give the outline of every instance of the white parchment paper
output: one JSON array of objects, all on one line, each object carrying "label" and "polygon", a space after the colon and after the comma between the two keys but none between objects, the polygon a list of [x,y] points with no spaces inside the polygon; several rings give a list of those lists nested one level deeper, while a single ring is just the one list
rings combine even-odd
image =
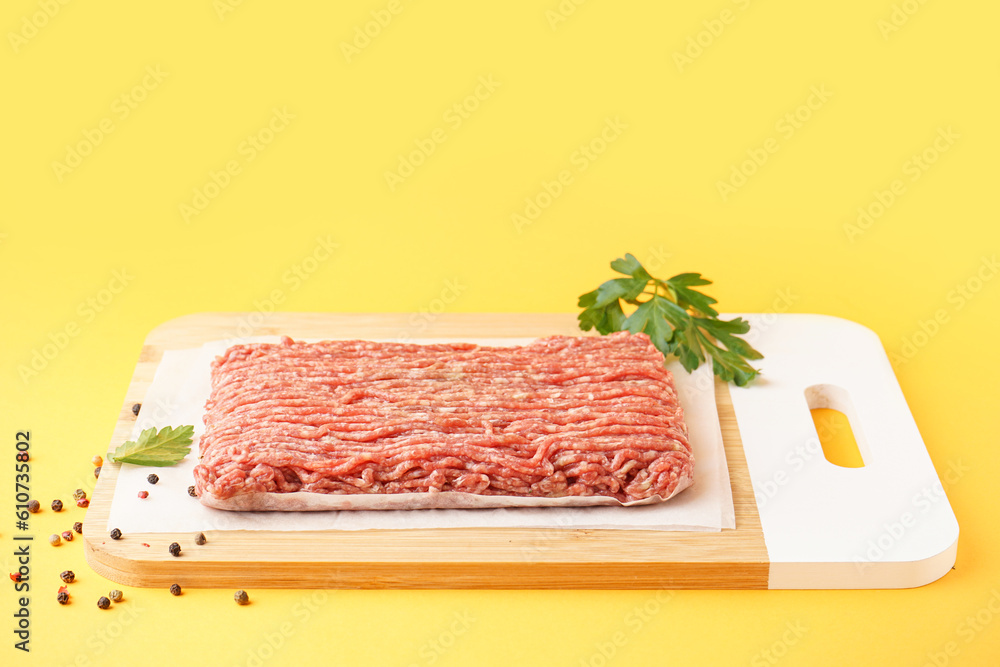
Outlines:
[{"label": "white parchment paper", "polygon": [[[693,486],[661,504],[632,507],[523,508],[294,512],[235,512],[208,508],[187,493],[197,461],[197,441],[204,428],[202,417],[210,389],[210,362],[234,343],[279,342],[279,337],[257,337],[244,339],[211,341],[200,348],[166,351],[144,400],[131,439],[135,439],[144,428],[193,424],[196,438],[191,454],[175,466],[158,468],[121,464],[107,528],[118,528],[124,532],[186,532],[232,530],[347,530],[494,527],[522,527],[715,531],[736,526],[733,501],[714,392],[714,381],[709,364],[689,375],[677,362],[669,364],[685,415],[695,461]],[[524,345],[534,339],[465,339],[481,345]],[[456,342],[452,339],[420,339],[421,343]],[[151,472],[159,475],[159,482],[152,486],[146,479]],[[137,496],[143,489],[150,495],[143,500]]]}]

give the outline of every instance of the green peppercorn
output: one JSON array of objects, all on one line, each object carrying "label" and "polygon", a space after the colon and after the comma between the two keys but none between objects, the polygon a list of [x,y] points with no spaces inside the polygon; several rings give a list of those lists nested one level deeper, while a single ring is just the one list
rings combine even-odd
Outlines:
[{"label": "green peppercorn", "polygon": [[131,410],[134,416],[137,416],[141,408],[141,403],[136,403],[132,406]]},{"label": "green peppercorn", "polygon": [[171,585],[169,590],[172,595],[177,596],[181,595],[182,591],[179,585],[175,583]]},{"label": "green peppercorn", "polygon": [[203,532],[199,532],[195,537],[194,540],[197,545],[202,545],[206,544],[207,540]]},{"label": "green peppercorn", "polygon": [[61,538],[58,534],[54,534],[50,536],[49,540],[50,544],[54,546],[58,546],[61,542]]},{"label": "green peppercorn", "polygon": [[107,597],[101,596],[97,602],[97,606],[101,609],[106,610],[112,605],[110,601]]},{"label": "green peppercorn", "polygon": [[75,522],[73,525],[73,529],[76,533],[81,534],[82,534],[83,526],[82,522]]},{"label": "green peppercorn", "polygon": [[179,557],[181,552],[181,546],[176,542],[169,544],[168,550],[171,555],[175,557]]},{"label": "green peppercorn", "polygon": [[56,512],[60,512],[63,508],[63,504],[61,500],[56,499],[52,501],[51,506],[52,510]]},{"label": "green peppercorn", "polygon": [[110,537],[115,540],[117,540],[121,538],[122,537],[122,533],[119,528],[114,528],[110,533]]},{"label": "green peppercorn", "polygon": [[94,474],[95,478],[99,478],[102,468],[103,467],[99,465],[94,468]]},{"label": "green peppercorn", "polygon": [[193,497],[197,497],[196,488],[194,485],[192,485],[188,487],[187,491],[189,496]]},{"label": "green peppercorn", "polygon": [[75,575],[73,571],[67,570],[68,571],[63,571],[60,575],[61,580],[65,583],[73,583],[75,579]]},{"label": "green peppercorn", "polygon": [[73,494],[74,500],[79,500],[87,497],[86,492],[82,489],[78,488]]},{"label": "green peppercorn", "polygon": [[109,596],[112,602],[117,603],[121,602],[123,599],[123,595],[122,591],[116,589],[110,591]]},{"label": "green peppercorn", "polygon": [[150,474],[147,476],[147,480],[150,484],[154,485],[158,483],[159,479],[158,475],[154,474]]},{"label": "green peppercorn", "polygon": [[40,505],[39,501],[33,499],[28,501],[27,506],[28,511],[32,513],[37,513],[40,509]]},{"label": "green peppercorn", "polygon": [[68,604],[70,597],[68,591],[60,590],[57,594],[57,600],[59,604],[64,605]]},{"label": "green peppercorn", "polygon": [[234,594],[234,598],[238,605],[245,605],[249,604],[249,598],[246,592],[241,589]]}]

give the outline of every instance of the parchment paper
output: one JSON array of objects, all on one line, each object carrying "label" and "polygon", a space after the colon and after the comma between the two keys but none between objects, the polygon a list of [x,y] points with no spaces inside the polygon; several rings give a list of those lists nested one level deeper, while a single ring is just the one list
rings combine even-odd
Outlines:
[{"label": "parchment paper", "polygon": [[[715,531],[735,527],[733,500],[714,395],[714,381],[710,366],[704,365],[690,375],[676,362],[667,365],[674,375],[675,384],[689,430],[689,439],[694,455],[694,485],[664,503],[630,507],[564,507],[526,508],[295,512],[237,512],[208,508],[187,493],[197,461],[196,448],[177,466],[158,468],[122,464],[113,498],[107,529],[116,527],[125,532],[187,532],[229,530],[353,530],[484,527],[522,527]],[[274,336],[212,341],[199,348],[166,351],[145,398],[131,438],[135,439],[144,428],[194,424],[195,443],[205,427],[202,420],[204,405],[210,393],[210,363],[233,343],[280,342]],[[465,339],[483,345],[520,345],[534,339]],[[420,339],[420,343],[455,343],[455,339]],[[152,486],[146,479],[151,472],[159,475],[159,482]],[[147,499],[137,498],[141,489],[149,492]]]}]

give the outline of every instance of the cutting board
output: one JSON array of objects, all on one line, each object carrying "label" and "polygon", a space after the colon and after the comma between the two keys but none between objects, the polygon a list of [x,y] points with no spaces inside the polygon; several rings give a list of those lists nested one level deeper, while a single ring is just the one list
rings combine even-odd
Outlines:
[{"label": "cutting board", "polygon": [[[84,530],[86,557],[93,570],[118,583],[135,586],[329,588],[696,588],[719,589],[813,588],[898,588],[924,585],[943,576],[955,562],[959,527],[878,337],[860,324],[823,315],[742,315],[752,323],[752,342],[766,357],[758,364],[764,374],[749,387],[737,388],[716,381],[715,391],[734,500],[737,528],[713,532],[539,528],[473,528],[358,531],[207,531],[208,544],[173,558],[166,548],[173,541],[190,542],[192,535],[149,533],[112,541],[105,530],[120,466],[106,462],[94,491]],[[144,343],[109,449],[129,439],[135,420],[130,407],[142,402],[165,350],[197,347],[206,341],[252,335],[289,335],[296,338],[348,337],[367,338],[519,338],[558,334],[581,335],[572,314],[442,314],[414,319],[413,314],[201,313],[172,320],[154,329]],[[843,468],[825,459],[810,412],[814,408],[832,408],[847,414],[863,460],[862,467]]]}]

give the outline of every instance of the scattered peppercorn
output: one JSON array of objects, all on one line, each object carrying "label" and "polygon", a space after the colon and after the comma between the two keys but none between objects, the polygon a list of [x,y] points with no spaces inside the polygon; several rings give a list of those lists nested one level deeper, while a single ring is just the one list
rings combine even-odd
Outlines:
[{"label": "scattered peppercorn", "polygon": [[248,595],[245,591],[241,589],[234,594],[234,598],[238,605],[245,605],[249,604],[249,599]]},{"label": "scattered peppercorn", "polygon": [[97,467],[101,466],[103,464],[103,460],[101,456],[97,455],[92,458],[92,464]]},{"label": "scattered peppercorn", "polygon": [[33,499],[28,501],[27,507],[28,511],[32,513],[37,513],[40,509],[40,505],[39,501]]},{"label": "scattered peppercorn", "polygon": [[123,595],[122,591],[116,589],[110,591],[109,596],[112,602],[118,603],[123,600]]},{"label": "scattered peppercorn", "polygon": [[83,526],[82,522],[75,522],[73,526],[73,530],[78,534],[82,534]]},{"label": "scattered peppercorn", "polygon": [[177,584],[176,583],[171,585],[169,590],[172,595],[177,596],[181,595],[181,587]]},{"label": "scattered peppercorn", "polygon": [[72,541],[73,539],[73,532],[71,531],[63,531],[61,534],[63,540],[68,541]]},{"label": "scattered peppercorn", "polygon": [[122,532],[117,528],[113,528],[110,533],[110,537],[115,540],[119,540],[122,536]]},{"label": "scattered peppercorn", "polygon": [[67,570],[68,571],[63,571],[60,575],[61,580],[66,583],[73,583],[75,579],[75,575],[73,571]]},{"label": "scattered peppercorn", "polygon": [[57,499],[52,501],[51,507],[53,511],[58,512],[62,511],[63,507],[63,502]]},{"label": "scattered peppercorn", "polygon": [[131,409],[134,416],[137,416],[141,408],[141,403],[135,403],[132,407]]},{"label": "scattered peppercorn", "polygon": [[103,467],[99,465],[97,466],[96,466],[94,470],[94,474],[95,478],[99,478],[102,468]]},{"label": "scattered peppercorn", "polygon": [[147,476],[147,480],[149,483],[154,485],[158,483],[159,479],[158,475],[154,474],[150,474]]},{"label": "scattered peppercorn", "polygon": [[138,492],[138,496],[140,499],[144,499],[148,497],[148,492],[144,490]]},{"label": "scattered peppercorn", "polygon": [[85,508],[89,507],[89,503],[90,503],[89,499],[85,498],[80,499],[76,501],[77,506],[81,508]]},{"label": "scattered peppercorn", "polygon": [[98,599],[97,604],[98,608],[103,609],[108,609],[111,605],[111,601],[106,597],[102,596]]},{"label": "scattered peppercorn", "polygon": [[61,537],[57,534],[52,534],[49,539],[50,544],[54,546],[58,546],[61,542]]},{"label": "scattered peppercorn", "polygon": [[181,552],[181,546],[176,542],[169,544],[168,550],[171,554],[171,555],[175,557],[179,557]]},{"label": "scattered peppercorn", "polygon": [[86,498],[87,496],[86,492],[82,489],[78,489],[74,492],[73,496],[74,500],[79,500],[83,498]]},{"label": "scattered peppercorn", "polygon": [[57,600],[59,604],[64,605],[68,604],[70,596],[68,592],[64,590],[60,590],[57,594]]},{"label": "scattered peppercorn", "polygon": [[192,485],[188,487],[187,491],[189,496],[193,497],[197,497],[197,495],[196,490],[194,485]]},{"label": "scattered peppercorn", "polygon": [[195,537],[194,540],[197,545],[204,545],[207,541],[207,540],[203,532],[199,532]]}]

